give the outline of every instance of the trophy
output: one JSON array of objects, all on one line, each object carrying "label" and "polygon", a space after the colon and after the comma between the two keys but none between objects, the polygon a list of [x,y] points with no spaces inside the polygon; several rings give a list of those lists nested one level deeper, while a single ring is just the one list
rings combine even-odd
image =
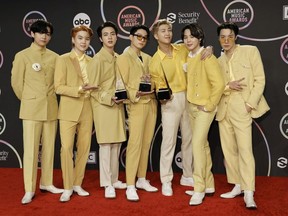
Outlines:
[{"label": "trophy", "polygon": [[116,88],[115,95],[117,98],[117,100],[127,99],[128,98],[127,96],[127,92],[125,88],[124,84],[121,78],[117,78],[116,84]]},{"label": "trophy", "polygon": [[141,79],[139,87],[139,91],[144,92],[150,92],[151,90],[151,86],[150,75],[148,74],[146,74],[142,76]]}]

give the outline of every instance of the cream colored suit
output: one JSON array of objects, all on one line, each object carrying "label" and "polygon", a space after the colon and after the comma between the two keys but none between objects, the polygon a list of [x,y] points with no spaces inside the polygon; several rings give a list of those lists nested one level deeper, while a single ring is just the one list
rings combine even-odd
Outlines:
[{"label": "cream colored suit", "polygon": [[[71,190],[73,186],[81,186],[83,180],[91,142],[92,127],[93,121],[91,103],[88,95],[80,91],[78,88],[84,84],[78,59],[74,51],[72,51],[61,56],[57,60],[55,74],[55,85],[56,93],[60,95],[60,101],[58,117],[60,125],[61,147],[61,160],[62,174],[64,185],[64,189]],[[77,134],[77,139],[76,143],[77,151],[75,155],[75,167],[73,160],[73,151],[75,134]],[[85,55],[86,61],[90,61],[91,57]]]},{"label": "cream colored suit", "polygon": [[[207,188],[215,188],[214,179],[213,175],[211,171],[212,167],[212,162],[208,138],[209,129],[216,113],[216,108],[225,88],[224,79],[218,63],[216,57],[213,55],[205,60],[201,60],[201,48],[198,54],[193,57],[188,57],[187,65],[187,99],[189,102],[189,114],[191,123],[192,133],[193,164],[194,168],[193,176],[194,182],[194,191],[202,193]],[[199,109],[198,106],[202,106],[206,111]]]},{"label": "cream colored suit", "polygon": [[57,128],[57,117],[58,107],[56,95],[54,89],[54,73],[56,58],[59,55],[46,48],[41,48],[32,43],[30,47],[21,51],[15,55],[13,63],[11,82],[12,87],[17,97],[21,102],[19,118],[23,120],[23,137],[24,157],[23,155],[24,165],[23,169],[25,192],[35,192],[37,177],[37,171],[39,144],[42,143],[41,166],[41,176],[40,185],[47,186],[53,185],[53,173],[54,153],[55,139]]},{"label": "cream colored suit", "polygon": [[[240,184],[242,190],[255,190],[255,163],[252,148],[252,118],[256,118],[261,116],[269,110],[269,108],[263,95],[265,84],[265,77],[264,70],[260,54],[257,48],[253,46],[243,46],[237,45],[230,60],[224,54],[218,59],[225,79],[225,83],[231,82],[231,72],[235,80],[238,80],[244,77],[245,79],[240,83],[245,84],[242,91],[234,91],[227,88],[226,89],[220,101],[216,118],[219,122],[219,126],[222,149],[224,154],[228,182],[234,184]],[[245,103],[254,108],[248,113],[245,106]]]},{"label": "cream colored suit", "polygon": [[[147,170],[149,151],[154,132],[156,122],[157,110],[155,95],[151,94],[138,98],[136,96],[142,76],[149,73],[148,67],[151,57],[145,53],[141,52],[143,63],[139,58],[134,50],[130,47],[121,55],[117,59],[117,67],[123,79],[128,95],[127,106],[129,129],[129,136],[126,153],[126,179],[127,185],[135,185],[135,180],[136,176],[139,178],[145,178]],[[152,84],[152,90],[154,87],[153,82]]]},{"label": "cream colored suit", "polygon": [[92,92],[90,100],[92,105],[94,122],[97,141],[99,145],[99,151],[100,185],[103,186],[108,186],[118,181],[119,167],[119,156],[122,142],[127,140],[126,139],[125,118],[124,107],[123,103],[117,104],[111,99],[115,96],[116,84],[116,53],[113,57],[103,46],[100,51],[96,54],[90,62],[87,68],[88,76],[91,84],[99,87],[98,90]]}]

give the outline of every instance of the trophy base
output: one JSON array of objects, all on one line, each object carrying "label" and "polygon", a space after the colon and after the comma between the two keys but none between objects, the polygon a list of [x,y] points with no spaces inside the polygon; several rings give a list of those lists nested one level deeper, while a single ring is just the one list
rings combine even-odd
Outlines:
[{"label": "trophy base", "polygon": [[159,89],[158,93],[157,91],[157,96],[158,100],[169,100],[171,97],[171,93],[169,88],[161,88],[163,89]]},{"label": "trophy base", "polygon": [[150,92],[151,90],[151,83],[141,83],[140,82],[139,91],[144,92]]},{"label": "trophy base", "polygon": [[116,98],[117,96],[117,100],[127,99],[128,97],[127,96],[127,92],[124,88],[124,90],[117,90],[115,93]]}]

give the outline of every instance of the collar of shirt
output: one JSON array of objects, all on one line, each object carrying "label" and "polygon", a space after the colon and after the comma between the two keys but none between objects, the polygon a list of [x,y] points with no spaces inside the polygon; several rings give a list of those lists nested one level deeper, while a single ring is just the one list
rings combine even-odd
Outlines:
[{"label": "collar of shirt", "polygon": [[[167,56],[166,53],[164,53],[161,49],[160,51],[159,45],[157,50],[161,60],[162,60]],[[171,43],[172,49],[172,56],[173,54],[173,57],[175,52],[179,51],[179,48],[175,46],[172,44]]]},{"label": "collar of shirt", "polygon": [[30,47],[34,50],[37,51],[42,52],[40,53],[45,53],[46,51],[46,47],[41,47],[37,45],[33,42],[32,42]]},{"label": "collar of shirt", "polygon": [[189,52],[188,56],[189,58],[193,58],[203,51],[204,49],[203,45],[201,48],[200,46],[200,48],[196,53],[192,53],[192,51]]}]

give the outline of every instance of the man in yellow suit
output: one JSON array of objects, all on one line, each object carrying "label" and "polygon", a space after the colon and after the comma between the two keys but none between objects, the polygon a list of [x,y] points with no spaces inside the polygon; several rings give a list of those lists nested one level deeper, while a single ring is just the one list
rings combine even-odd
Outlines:
[{"label": "man in yellow suit", "polygon": [[264,70],[260,54],[258,50],[255,46],[241,46],[236,43],[239,28],[235,23],[227,22],[218,26],[217,31],[220,43],[224,52],[219,58],[220,67],[224,76],[226,87],[219,104],[216,119],[219,123],[220,136],[222,149],[225,159],[226,170],[228,182],[235,185],[232,191],[220,195],[223,198],[233,198],[240,195],[244,189],[244,201],[247,209],[257,209],[254,199],[255,183],[255,163],[252,146],[252,118],[256,118],[261,116],[270,109],[264,98],[263,93],[265,85],[265,77]]},{"label": "man in yellow suit", "polygon": [[43,191],[48,191],[52,193],[62,193],[64,189],[59,189],[53,186],[53,174],[54,152],[55,140],[57,128],[57,117],[58,107],[57,100],[54,88],[54,76],[55,62],[58,55],[45,47],[49,42],[53,33],[53,28],[52,24],[43,20],[35,21],[31,26],[31,34],[33,42],[30,47],[23,50],[17,53],[13,62],[11,81],[12,87],[17,97],[21,102],[19,119],[22,119],[23,127],[23,144],[24,154],[23,158],[24,164],[23,169],[25,194],[22,200],[22,204],[26,204],[30,203],[35,195],[37,176],[37,169],[39,146],[40,142],[42,144],[41,171],[40,189]]}]

